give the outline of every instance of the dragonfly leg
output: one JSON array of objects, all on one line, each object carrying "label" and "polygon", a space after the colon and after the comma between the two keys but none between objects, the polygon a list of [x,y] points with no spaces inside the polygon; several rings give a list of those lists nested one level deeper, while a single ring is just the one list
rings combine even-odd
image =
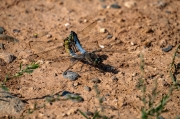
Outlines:
[{"label": "dragonfly leg", "polygon": [[73,62],[64,72],[65,73],[71,68],[79,61],[77,60]]}]

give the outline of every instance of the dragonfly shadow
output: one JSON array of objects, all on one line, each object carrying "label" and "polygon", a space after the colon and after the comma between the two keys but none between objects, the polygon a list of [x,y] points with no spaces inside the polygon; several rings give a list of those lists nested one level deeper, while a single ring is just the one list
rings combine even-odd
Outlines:
[{"label": "dragonfly shadow", "polygon": [[[87,62],[83,60],[80,61],[84,64],[90,65],[90,66],[95,68],[103,73],[109,72],[110,73],[117,74],[119,72],[115,67],[108,64],[101,63],[101,64],[96,65],[92,65]],[[108,56],[106,55],[99,55],[99,56],[102,60],[103,61],[108,59]],[[88,71],[92,71],[90,70],[92,69],[89,70]],[[87,69],[86,71],[84,72],[87,72]]]}]

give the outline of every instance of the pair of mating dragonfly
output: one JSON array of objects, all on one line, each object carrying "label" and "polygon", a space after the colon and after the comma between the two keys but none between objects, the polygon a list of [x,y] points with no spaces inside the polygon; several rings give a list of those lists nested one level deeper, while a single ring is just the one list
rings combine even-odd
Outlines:
[{"label": "pair of mating dragonfly", "polygon": [[[70,35],[64,40],[64,44],[63,46],[68,54],[70,55],[71,59],[74,59],[72,64],[65,70],[65,72],[71,68],[79,61],[85,64],[88,64],[103,71],[117,73],[117,71],[114,67],[113,69],[112,66],[103,64],[103,60],[102,56],[96,54],[96,52],[101,52],[102,50],[103,49],[99,49],[91,52],[87,52],[82,46],[79,39],[78,38],[77,34],[73,31],[71,31]],[[62,46],[60,46],[53,49],[38,53],[34,54],[29,56],[29,59],[43,58],[49,56],[52,52],[54,55],[54,51],[58,51],[57,50],[62,48]],[[81,31],[80,34],[86,34],[94,27],[95,27],[98,21],[99,20],[96,20]],[[37,48],[41,46],[42,46],[43,43],[44,45],[44,41],[30,41],[29,44],[30,48]],[[50,41],[47,41],[46,44],[56,44],[58,43],[54,40]],[[80,52],[80,54],[75,54],[78,52]]]}]

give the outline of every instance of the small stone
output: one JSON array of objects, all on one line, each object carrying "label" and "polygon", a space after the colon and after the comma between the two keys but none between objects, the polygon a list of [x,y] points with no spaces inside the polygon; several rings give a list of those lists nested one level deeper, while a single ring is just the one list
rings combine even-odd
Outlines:
[{"label": "small stone", "polygon": [[68,116],[66,113],[62,113],[62,117]]},{"label": "small stone", "polygon": [[101,33],[105,33],[106,31],[106,29],[104,28],[100,28],[99,31]]},{"label": "small stone", "polygon": [[70,25],[70,23],[66,23],[65,26],[65,27],[69,27]]},{"label": "small stone", "polygon": [[74,82],[73,85],[75,87],[79,85],[79,82]]},{"label": "small stone", "polygon": [[104,48],[106,46],[102,45],[99,45],[100,48]]},{"label": "small stone", "polygon": [[2,27],[0,27],[0,34],[3,34],[4,31],[5,33],[5,29]]},{"label": "small stone", "polygon": [[133,73],[132,76],[133,77],[137,76],[137,73]]},{"label": "small stone", "polygon": [[162,116],[159,116],[158,119],[166,119]]},{"label": "small stone", "polygon": [[70,92],[65,90],[65,91],[62,92],[61,96],[65,96],[67,94],[72,94]]},{"label": "small stone", "polygon": [[118,78],[116,76],[112,76],[112,80],[114,81],[118,81]]},{"label": "small stone", "polygon": [[0,102],[0,106],[1,104],[0,109],[0,113],[1,117],[8,115],[11,116],[16,116],[21,114],[24,108],[25,104],[17,97],[16,97],[7,91],[6,91],[1,88],[0,89],[0,98],[1,96]]},{"label": "small stone", "polygon": [[136,5],[135,1],[128,1],[124,3],[124,7],[125,5],[128,9],[129,8],[136,6]]},{"label": "small stone", "polygon": [[163,1],[160,1],[160,0],[156,3],[157,7],[162,8],[166,7],[167,5],[167,3]]},{"label": "small stone", "polygon": [[85,86],[84,89],[88,91],[91,91],[91,88],[87,86]]},{"label": "small stone", "polygon": [[14,61],[16,57],[14,55],[7,53],[0,53],[0,58],[4,60],[6,63],[10,63]]},{"label": "small stone", "polygon": [[73,113],[77,112],[77,109],[73,109],[73,108],[69,110],[68,110],[66,114],[69,115],[73,114]]},{"label": "small stone", "polygon": [[95,78],[91,80],[93,83],[100,83],[102,81],[100,79],[96,78]]},{"label": "small stone", "polygon": [[131,45],[134,46],[135,45],[134,42],[131,42]]},{"label": "small stone", "polygon": [[47,38],[51,38],[53,36],[51,34],[47,34],[46,36]]},{"label": "small stone", "polygon": [[167,45],[167,41],[165,39],[161,39],[163,40],[160,40],[158,44],[159,44],[160,48],[165,47]]},{"label": "small stone", "polygon": [[170,45],[168,47],[164,48],[162,48],[162,51],[167,52],[168,52],[173,49],[171,48],[174,46]]},{"label": "small stone", "polygon": [[122,8],[121,7],[121,6],[117,4],[111,4],[111,6],[109,7],[116,9]]},{"label": "small stone", "polygon": [[79,76],[77,73],[71,71],[67,71],[63,73],[63,77],[66,78],[70,79],[72,81],[76,80]]},{"label": "small stone", "polygon": [[21,31],[17,29],[13,29],[14,34],[15,32],[18,33]]},{"label": "small stone", "polygon": [[111,39],[113,36],[114,35],[109,35],[111,34],[107,35],[107,39]]},{"label": "small stone", "polygon": [[89,21],[86,19],[85,18],[83,22],[86,23]]},{"label": "small stone", "polygon": [[101,7],[105,9],[106,8],[108,7],[105,5],[101,5]]}]

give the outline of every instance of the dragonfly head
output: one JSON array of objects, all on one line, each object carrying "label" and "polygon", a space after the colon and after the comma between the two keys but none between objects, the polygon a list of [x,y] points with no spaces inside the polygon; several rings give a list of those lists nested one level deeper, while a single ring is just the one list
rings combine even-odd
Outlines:
[{"label": "dragonfly head", "polygon": [[69,38],[69,40],[73,41],[75,36],[76,38],[77,36],[77,34],[73,31],[71,31],[71,32],[68,38]]}]

